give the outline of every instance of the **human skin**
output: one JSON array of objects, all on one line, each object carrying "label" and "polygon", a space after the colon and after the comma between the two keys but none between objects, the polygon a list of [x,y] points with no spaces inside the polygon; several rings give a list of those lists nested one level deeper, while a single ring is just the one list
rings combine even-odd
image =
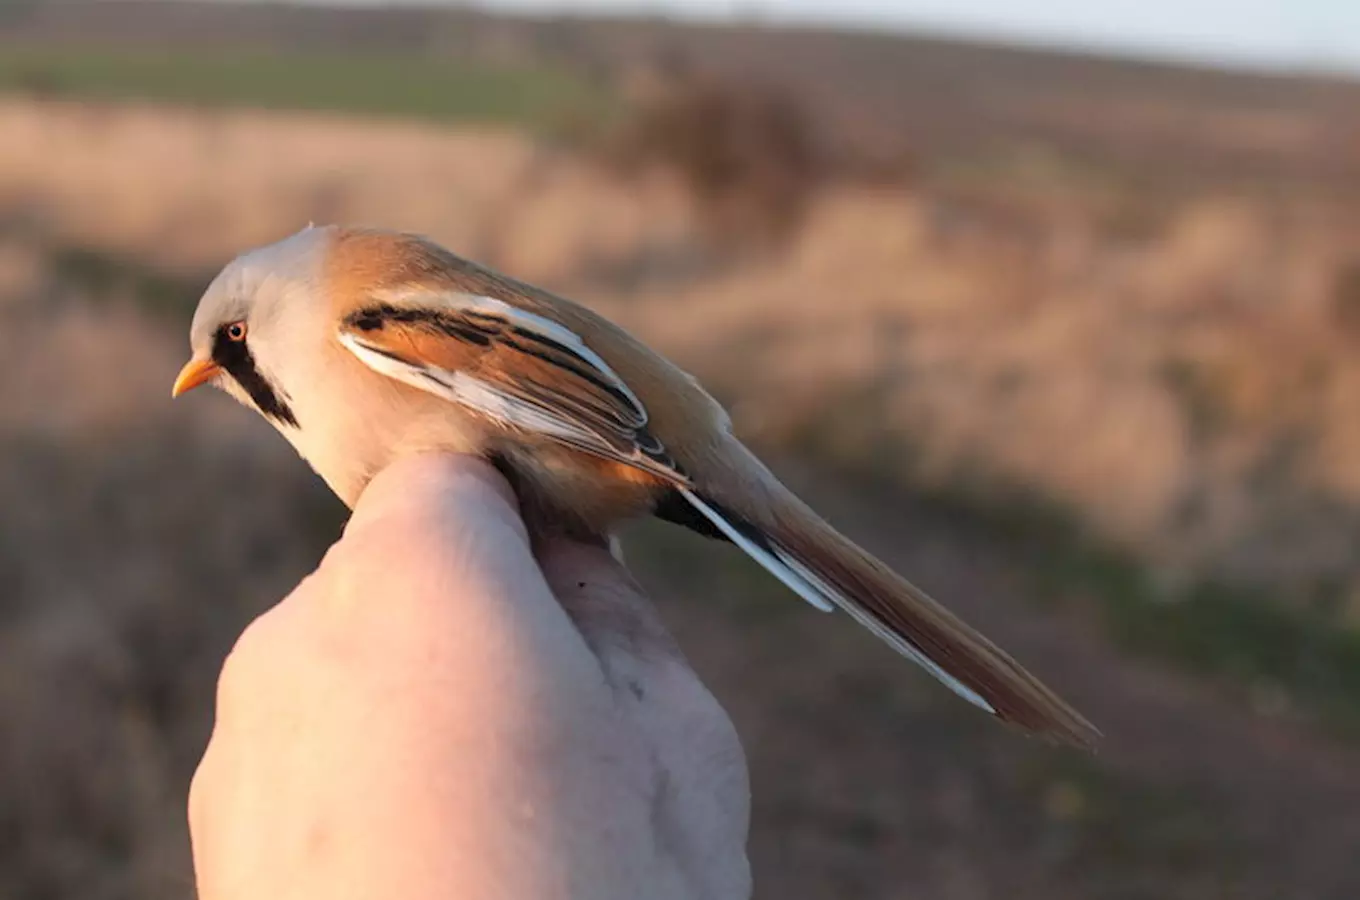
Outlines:
[{"label": "human skin", "polygon": [[604,547],[550,541],[534,556],[510,488],[491,466],[468,457],[429,455],[403,460],[377,476],[365,491],[342,538],[292,594],[249,626],[227,659],[219,680],[215,728],[190,790],[189,819],[198,892],[202,900],[286,900],[574,898],[592,899],[749,898],[752,880],[745,851],[750,799],[745,759],[731,722],[685,661],[634,580]]}]

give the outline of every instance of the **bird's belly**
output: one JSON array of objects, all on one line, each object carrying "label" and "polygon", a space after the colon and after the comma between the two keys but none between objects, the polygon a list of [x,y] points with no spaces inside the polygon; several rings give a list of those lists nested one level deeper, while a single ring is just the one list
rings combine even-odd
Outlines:
[{"label": "bird's belly", "polygon": [[425,404],[356,403],[345,407],[337,403],[315,411],[305,409],[300,412],[302,427],[285,433],[299,453],[347,506],[353,508],[371,479],[398,459],[423,453],[442,452],[484,456],[489,445],[488,429],[482,421],[456,411],[451,413],[447,404],[430,411]]},{"label": "bird's belly", "polygon": [[521,511],[531,532],[539,535],[562,534],[580,539],[606,538],[622,521],[651,514],[659,497],[670,487],[659,478],[634,467],[548,442],[523,442],[503,437],[493,443],[486,454],[510,480],[521,503]]}]

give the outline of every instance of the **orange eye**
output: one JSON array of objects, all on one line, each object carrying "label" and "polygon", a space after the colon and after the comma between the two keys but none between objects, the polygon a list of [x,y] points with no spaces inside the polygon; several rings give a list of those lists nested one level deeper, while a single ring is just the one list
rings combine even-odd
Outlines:
[{"label": "orange eye", "polygon": [[247,332],[246,324],[243,322],[237,322],[228,325],[225,332],[228,338],[235,342],[240,342],[245,340]]}]

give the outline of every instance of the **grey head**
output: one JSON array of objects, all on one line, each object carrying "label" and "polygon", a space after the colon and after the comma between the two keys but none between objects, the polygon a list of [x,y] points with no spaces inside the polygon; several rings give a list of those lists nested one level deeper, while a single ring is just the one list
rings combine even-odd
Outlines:
[{"label": "grey head", "polygon": [[324,314],[320,285],[325,256],[337,230],[334,226],[309,227],[273,244],[246,252],[232,261],[216,276],[200,300],[190,327],[191,360],[181,372],[172,393],[176,396],[201,384],[212,383],[254,409],[279,428],[298,428],[299,422],[291,406],[286,375],[289,345],[306,336],[307,323]]}]

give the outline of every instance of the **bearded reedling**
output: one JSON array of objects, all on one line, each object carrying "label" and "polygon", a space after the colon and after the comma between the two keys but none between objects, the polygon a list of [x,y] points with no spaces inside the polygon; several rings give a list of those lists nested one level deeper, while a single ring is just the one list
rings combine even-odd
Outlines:
[{"label": "bearded reedling", "polygon": [[200,301],[191,329],[192,358],[174,384],[174,396],[206,383],[216,384],[270,421],[350,507],[374,474],[402,455],[442,450],[477,455],[492,461],[513,484],[531,533],[559,532],[602,540],[628,518],[652,515],[734,544],[810,604],[827,612],[837,607],[972,704],[1021,729],[1060,742],[1090,748],[1100,732],[995,645],[827,524],[779,482],[732,433],[726,412],[690,376],[599,315],[569,301],[473,264],[416,235],[330,226],[313,227],[237,258],[218,275]]}]

